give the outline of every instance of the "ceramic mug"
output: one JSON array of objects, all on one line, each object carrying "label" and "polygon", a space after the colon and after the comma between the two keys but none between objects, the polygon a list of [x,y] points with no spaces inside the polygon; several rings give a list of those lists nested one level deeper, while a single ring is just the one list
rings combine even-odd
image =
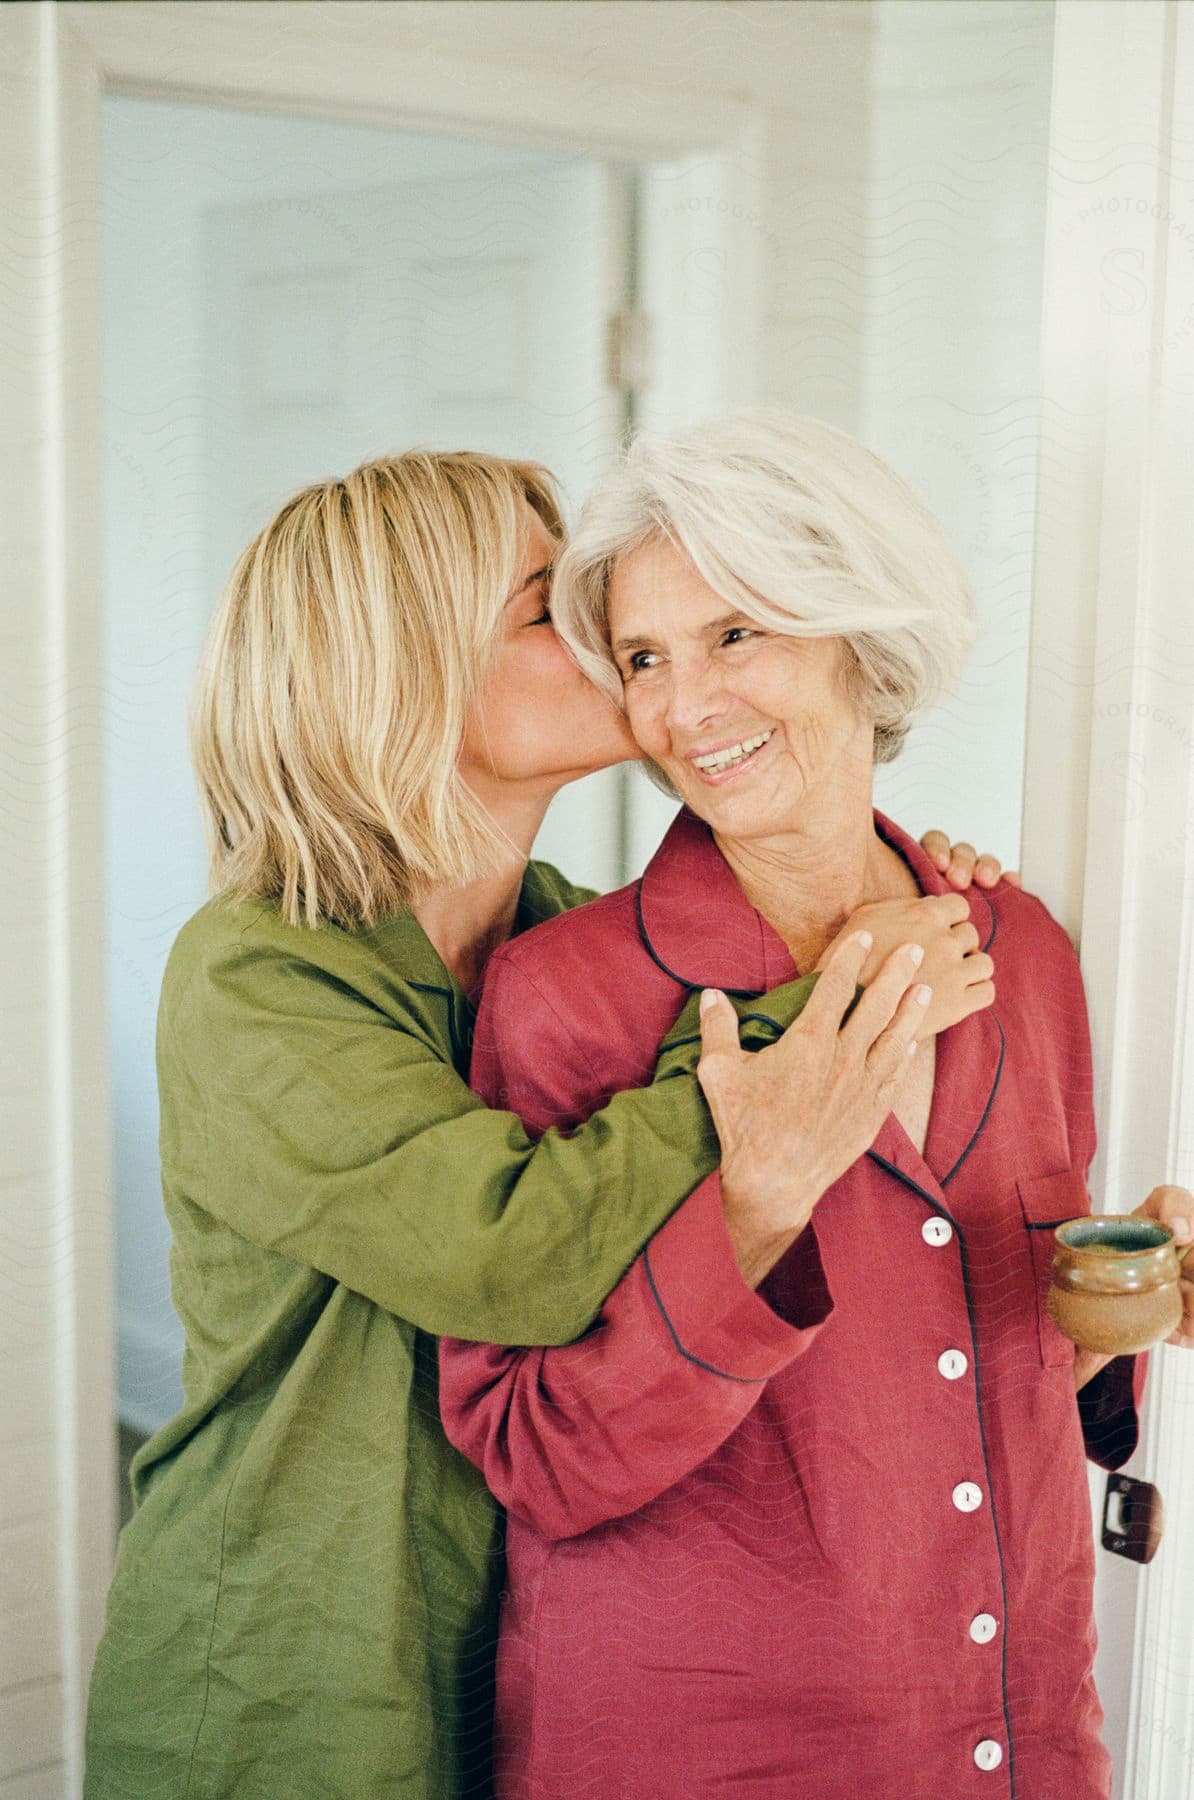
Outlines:
[{"label": "ceramic mug", "polygon": [[1176,1331],[1184,1312],[1179,1282],[1184,1272],[1182,1260],[1194,1244],[1177,1249],[1172,1231],[1160,1222],[1131,1215],[1106,1214],[1069,1220],[1056,1228],[1047,1310],[1060,1330],[1080,1347],[1108,1355],[1128,1354],[1150,1348]]}]

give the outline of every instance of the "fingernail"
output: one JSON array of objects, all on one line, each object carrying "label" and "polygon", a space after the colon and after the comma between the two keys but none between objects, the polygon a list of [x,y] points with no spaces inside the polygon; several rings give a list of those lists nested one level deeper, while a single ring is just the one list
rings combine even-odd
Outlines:
[{"label": "fingernail", "polygon": [[1184,1241],[1190,1237],[1191,1233],[1190,1221],[1181,1215],[1170,1220],[1170,1226],[1176,1237]]},{"label": "fingernail", "polygon": [[865,949],[870,949],[873,945],[874,940],[871,932],[867,930],[863,930],[856,934],[858,943]]},{"label": "fingernail", "polygon": [[706,989],[702,991],[699,1005],[702,1015],[717,1003],[718,993],[714,990]]},{"label": "fingernail", "polygon": [[914,998],[917,1004],[927,1007],[932,997],[932,988],[925,984],[918,984],[913,993]]},{"label": "fingernail", "polygon": [[923,960],[925,954],[924,947],[918,944],[914,944],[909,947],[910,959],[914,967],[919,967]]}]

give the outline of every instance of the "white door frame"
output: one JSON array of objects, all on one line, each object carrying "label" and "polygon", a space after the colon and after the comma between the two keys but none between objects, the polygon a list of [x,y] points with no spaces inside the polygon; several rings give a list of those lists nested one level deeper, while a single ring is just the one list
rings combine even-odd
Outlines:
[{"label": "white door frame", "polygon": [[[1187,494],[1194,442],[1194,10],[1173,0],[1091,5],[1088,0],[1059,0],[1056,15],[1042,339],[1043,421],[1039,462],[1022,861],[1026,878],[1079,940],[1095,1049],[1095,1098],[1101,1140],[1091,1182],[1098,1209],[1127,1212],[1163,1180],[1194,1188],[1194,556]],[[1158,1484],[1166,1504],[1165,1538],[1147,1570],[1097,1550],[1096,1606],[1100,1643],[1096,1673],[1117,1765],[1117,1792],[1133,1800],[1191,1800],[1194,1795],[1194,1661],[1189,1650],[1194,1601],[1194,1354],[1162,1346],[1152,1356],[1140,1449],[1128,1469]],[[1091,1494],[1101,1498],[1104,1477],[1096,1471]]]},{"label": "white door frame", "polygon": [[[760,125],[755,109],[727,98],[626,85],[582,69],[503,73],[488,62],[407,49],[400,10],[371,4],[25,3],[0,8],[0,239],[15,248],[16,271],[0,299],[1,335],[14,372],[0,462],[0,541],[12,546],[0,658],[21,710],[16,747],[0,742],[0,785],[19,795],[6,823],[6,864],[21,877],[0,900],[1,935],[12,958],[8,1016],[24,1030],[24,1057],[4,1074],[0,1116],[22,1177],[0,1191],[0,1238],[28,1293],[41,1294],[52,1317],[23,1349],[20,1380],[40,1401],[41,1438],[29,1448],[23,1493],[0,1482],[0,1532],[29,1507],[40,1566],[22,1643],[0,1639],[0,1690],[28,1677],[28,1630],[46,1640],[38,1667],[48,1713],[38,1723],[39,1740],[62,1744],[68,1792],[79,1789],[86,1686],[111,1569],[113,1526],[111,1198],[108,1190],[102,720],[101,107],[106,94],[183,99],[559,149],[668,168],[667,255],[675,267],[716,271],[716,300],[703,317],[699,370],[664,363],[645,397],[648,413],[676,418],[755,396],[759,296],[756,279]],[[685,297],[656,271],[651,295],[665,341],[682,336]]]}]

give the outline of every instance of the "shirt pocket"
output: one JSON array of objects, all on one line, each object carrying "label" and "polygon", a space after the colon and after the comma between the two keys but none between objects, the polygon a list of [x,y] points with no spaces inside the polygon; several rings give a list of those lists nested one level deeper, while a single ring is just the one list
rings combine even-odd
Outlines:
[{"label": "shirt pocket", "polygon": [[1076,1347],[1057,1327],[1049,1313],[1047,1303],[1054,1249],[1054,1229],[1066,1220],[1089,1215],[1091,1208],[1085,1173],[1078,1170],[1068,1170],[1050,1176],[1018,1179],[1016,1183],[1025,1233],[1036,1308],[1041,1363],[1047,1367],[1072,1366]]}]

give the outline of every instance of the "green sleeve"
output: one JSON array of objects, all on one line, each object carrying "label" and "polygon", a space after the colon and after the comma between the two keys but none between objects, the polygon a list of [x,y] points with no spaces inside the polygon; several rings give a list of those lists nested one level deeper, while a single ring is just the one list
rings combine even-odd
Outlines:
[{"label": "green sleeve", "polygon": [[550,1129],[536,1144],[513,1113],[490,1110],[469,1090],[447,1050],[446,996],[403,989],[400,1002],[377,1004],[349,980],[296,956],[244,948],[234,938],[164,993],[159,1034],[163,1179],[171,1199],[282,1258],[316,1269],[430,1333],[515,1344],[560,1344],[580,1336],[648,1238],[719,1160],[699,1087],[691,1076],[620,1095],[572,1137]]},{"label": "green sleeve", "polygon": [[[729,997],[740,1018],[740,1041],[744,1049],[757,1050],[775,1042],[800,1014],[809,1000],[819,976],[814,972],[757,998]],[[680,1015],[662,1043],[655,1078],[656,1082],[694,1074],[701,1050],[699,991],[694,989]],[[864,989],[858,985],[853,999],[843,1016],[843,1023],[849,1018]]]},{"label": "green sleeve", "polygon": [[569,911],[598,897],[598,891],[572,882],[554,866],[536,859],[529,864],[525,879],[521,904],[525,915],[525,922],[520,920],[518,929],[529,929],[532,925],[553,917],[562,912]]}]

